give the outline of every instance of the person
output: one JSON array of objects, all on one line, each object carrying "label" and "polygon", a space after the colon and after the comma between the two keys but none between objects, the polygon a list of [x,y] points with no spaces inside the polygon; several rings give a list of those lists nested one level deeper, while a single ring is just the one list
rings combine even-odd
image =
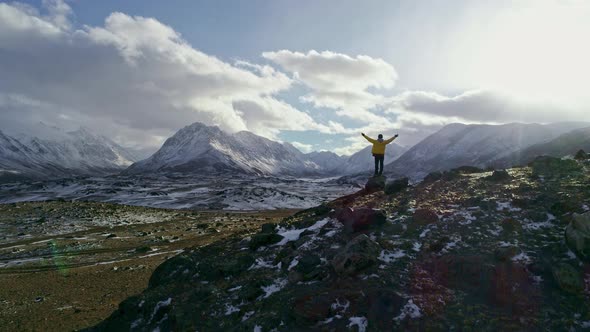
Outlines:
[{"label": "person", "polygon": [[391,138],[387,140],[383,140],[383,135],[379,134],[377,140],[371,138],[367,136],[363,133],[361,133],[363,137],[373,144],[372,153],[374,157],[375,163],[375,176],[379,176],[382,174],[383,170],[384,157],[385,153],[386,145],[390,143],[400,135],[396,134]]}]

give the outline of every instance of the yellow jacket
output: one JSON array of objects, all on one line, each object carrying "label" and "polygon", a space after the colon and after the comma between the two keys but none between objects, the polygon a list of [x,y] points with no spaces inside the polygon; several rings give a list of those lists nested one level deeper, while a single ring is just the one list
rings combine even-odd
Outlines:
[{"label": "yellow jacket", "polygon": [[395,136],[387,140],[383,140],[381,141],[373,139],[363,134],[362,134],[365,139],[366,139],[373,144],[372,150],[372,154],[377,154],[384,155],[385,153],[386,145],[390,143],[396,138]]}]

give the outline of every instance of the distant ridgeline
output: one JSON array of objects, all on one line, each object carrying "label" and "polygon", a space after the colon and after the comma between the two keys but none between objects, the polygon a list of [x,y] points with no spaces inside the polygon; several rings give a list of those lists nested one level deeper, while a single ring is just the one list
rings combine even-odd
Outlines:
[{"label": "distant ridgeline", "polygon": [[[139,161],[133,154],[106,138],[92,133],[85,128],[70,133],[50,126],[44,129],[52,135],[29,135],[11,136],[0,132],[0,181],[79,176],[102,176],[108,174],[134,175],[167,173],[221,175],[225,174],[282,175],[305,177],[324,177],[347,176],[347,178],[364,177],[372,172],[373,162],[369,146],[350,156],[339,156],[331,152],[321,152],[303,153],[290,144],[276,142],[245,131],[233,134],[225,133],[217,127],[196,123],[181,129],[166,141],[160,149],[147,159]],[[394,143],[387,149],[385,173],[390,176],[407,176],[413,181],[420,180],[430,172],[447,170],[465,165],[486,168],[490,167],[499,168],[525,164],[538,155],[546,155],[558,157],[573,156],[580,148],[590,152],[590,128],[588,123],[559,123],[546,125],[532,124],[480,125],[450,124],[420,142],[408,150]]]}]

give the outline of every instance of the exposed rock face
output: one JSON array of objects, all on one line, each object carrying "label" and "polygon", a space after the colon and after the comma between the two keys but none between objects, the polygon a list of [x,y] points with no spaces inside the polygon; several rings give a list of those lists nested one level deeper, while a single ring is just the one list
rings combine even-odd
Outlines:
[{"label": "exposed rock face", "polygon": [[409,180],[407,177],[403,177],[405,178],[398,179],[386,184],[385,189],[384,188],[385,193],[389,195],[397,193],[405,189],[409,186]]},{"label": "exposed rock face", "polygon": [[587,212],[583,214],[574,214],[573,220],[566,228],[565,234],[566,242],[571,249],[581,258],[585,260],[590,260],[590,212]]},{"label": "exposed rock face", "polygon": [[344,251],[335,256],[331,263],[337,274],[342,275],[354,275],[375,264],[381,251],[380,245],[363,234],[361,234],[353,239],[351,242],[346,245]]},{"label": "exposed rock face", "polygon": [[370,177],[365,186],[365,190],[369,192],[384,190],[387,178],[384,176],[378,176],[374,177]]}]

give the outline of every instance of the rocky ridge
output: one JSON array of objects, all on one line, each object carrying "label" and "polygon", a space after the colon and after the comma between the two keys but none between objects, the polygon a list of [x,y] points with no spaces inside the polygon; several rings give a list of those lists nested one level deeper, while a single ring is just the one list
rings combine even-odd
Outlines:
[{"label": "rocky ridge", "polygon": [[263,225],[260,231],[246,238],[236,237],[203,247],[189,249],[160,265],[152,276],[147,291],[123,301],[111,317],[89,330],[142,330],[309,331],[456,330],[468,327],[477,330],[521,330],[525,329],[578,330],[590,327],[590,270],[586,254],[590,241],[586,241],[590,222],[590,163],[586,160],[567,160],[545,157],[536,159],[529,166],[495,172],[452,170],[411,186],[404,180],[386,183],[385,179],[374,179],[361,191],[289,217],[278,224]]}]

